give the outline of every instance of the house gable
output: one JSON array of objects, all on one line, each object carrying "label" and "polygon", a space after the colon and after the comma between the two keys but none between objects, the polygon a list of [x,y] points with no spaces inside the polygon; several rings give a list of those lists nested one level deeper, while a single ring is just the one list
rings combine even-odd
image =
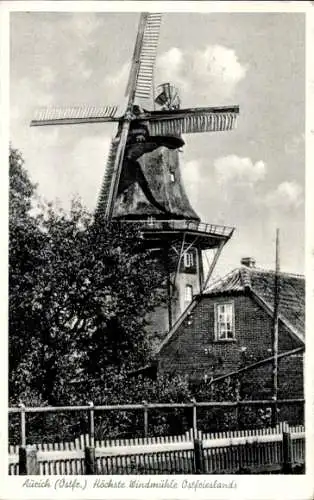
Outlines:
[{"label": "house gable", "polygon": [[[272,329],[272,317],[255,299],[253,294],[248,290],[242,291],[209,295],[203,295],[200,300],[184,319],[160,350],[158,356],[158,373],[166,372],[187,375],[193,379],[201,379],[213,377],[238,369],[247,356],[247,363],[253,358],[271,355],[272,345],[271,333]],[[233,302],[234,312],[234,340],[217,340],[215,333],[215,319],[217,306]],[[296,341],[290,334],[285,324],[279,323],[279,353],[297,347]]]},{"label": "house gable", "polygon": [[[212,295],[237,292],[242,291],[250,291],[262,307],[264,307],[268,314],[273,315],[274,311],[275,272],[268,270],[243,266],[234,270],[222,278],[215,281],[211,285],[204,293],[204,295]],[[278,277],[279,285],[279,318],[287,327],[294,336],[302,343],[304,343],[305,321],[305,281],[304,276],[286,273],[279,273]]]}]

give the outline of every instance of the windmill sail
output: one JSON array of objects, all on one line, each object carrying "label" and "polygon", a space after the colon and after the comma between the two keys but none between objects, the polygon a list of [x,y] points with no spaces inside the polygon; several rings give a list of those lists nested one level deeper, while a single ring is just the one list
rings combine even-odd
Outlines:
[{"label": "windmill sail", "polygon": [[150,98],[152,93],[152,82],[160,30],[161,20],[161,14],[157,13],[146,14],[141,15],[138,33],[133,56],[130,74],[126,90],[126,95],[129,95],[132,100],[136,98]]},{"label": "windmill sail", "polygon": [[220,131],[232,130],[235,126],[239,110],[237,106],[229,108],[204,108],[182,109],[169,112],[165,111],[161,112],[152,112],[149,118],[149,130],[152,135],[160,135],[183,134]]},{"label": "windmill sail", "polygon": [[72,124],[105,122],[118,120],[115,117],[118,107],[116,106],[73,106],[69,107],[40,108],[36,112],[35,117],[31,122],[31,126],[57,125],[64,124]]},{"label": "windmill sail", "polygon": [[117,152],[118,143],[114,139],[111,143],[104,176],[97,205],[96,212],[96,216],[103,212],[108,203],[109,193],[114,169],[114,165]]},{"label": "windmill sail", "polygon": [[[134,102],[137,97],[144,97],[149,98],[151,94],[153,73],[157,49],[161,19],[161,14],[146,14],[141,15],[139,26],[127,88],[128,100],[128,107],[127,112],[132,112]],[[124,157],[124,153],[130,125],[130,121],[126,114],[124,121],[121,121],[121,133],[119,136],[117,148],[114,153],[113,165],[106,174],[108,187],[105,188],[105,218],[109,220],[112,216],[114,202],[117,195],[118,188],[122,167]]]},{"label": "windmill sail", "polygon": [[130,125],[129,121],[125,120],[122,125],[121,129],[121,133],[117,142],[116,148],[113,149],[113,154],[112,167],[110,162],[108,173],[107,175],[108,181],[108,186],[105,191],[106,191],[105,217],[107,220],[111,219],[114,205],[114,202],[117,195],[118,187],[121,174],[125,148]]}]

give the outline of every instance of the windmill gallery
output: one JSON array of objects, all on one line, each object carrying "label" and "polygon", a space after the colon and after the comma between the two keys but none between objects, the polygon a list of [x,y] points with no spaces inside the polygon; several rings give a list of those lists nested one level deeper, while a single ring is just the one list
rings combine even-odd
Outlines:
[{"label": "windmill gallery", "polygon": [[[222,251],[234,234],[234,227],[202,220],[192,206],[183,183],[181,153],[185,145],[185,134],[211,134],[214,140],[218,133],[227,144],[236,126],[241,111],[238,105],[198,107],[184,107],[181,102],[180,89],[171,82],[160,83],[155,89],[154,76],[162,15],[158,13],[141,13],[125,94],[127,109],[120,115],[116,105],[55,107],[39,109],[31,123],[31,127],[64,126],[110,123],[117,126],[112,139],[94,216],[95,226],[99,232],[108,224],[115,223],[121,228],[139,228],[144,249],[165,272],[162,303],[149,313],[147,330],[155,341],[149,361],[128,372],[129,380],[157,381],[163,377],[180,377],[187,382],[191,395],[199,401],[205,400],[204,407],[216,404],[222,414],[208,423],[204,415],[197,417],[197,401],[179,404],[188,405],[182,417],[182,435],[193,427],[193,468],[189,470],[181,463],[155,469],[160,472],[222,472],[219,468],[204,465],[207,449],[198,430],[209,432],[223,429],[260,428],[303,424],[303,365],[305,318],[304,277],[279,272],[279,242],[277,238],[277,263],[275,271],[257,268],[253,257],[242,258],[240,268],[214,282],[213,274]],[[124,465],[102,463],[102,473],[124,473],[135,467],[145,473],[151,470],[138,454],[163,451],[159,442],[125,442],[131,435],[125,434],[120,445],[126,461]],[[83,409],[89,412],[89,442],[84,442],[86,467],[91,472],[96,470],[94,410],[92,406]],[[144,401],[136,410],[144,410],[144,435],[149,440],[149,414],[155,412],[155,401]],[[252,421],[241,407],[242,399],[252,403]],[[77,378],[72,382],[78,391],[84,391],[84,382]],[[300,450],[293,452],[303,464],[304,445],[300,443]],[[100,439],[98,447],[103,450],[117,446],[112,442],[105,444]],[[236,413],[231,417],[222,405],[236,406]],[[135,451],[135,460],[128,449],[143,446],[147,451]],[[296,430],[296,440],[303,441],[303,430]],[[278,459],[281,467],[286,455],[284,450]],[[171,455],[171,441],[163,444]],[[239,453],[240,469],[246,467]],[[187,455],[190,446],[182,439]],[[236,398],[230,402],[230,393]],[[239,433],[234,439],[243,439]],[[263,379],[263,387],[258,386]]]}]

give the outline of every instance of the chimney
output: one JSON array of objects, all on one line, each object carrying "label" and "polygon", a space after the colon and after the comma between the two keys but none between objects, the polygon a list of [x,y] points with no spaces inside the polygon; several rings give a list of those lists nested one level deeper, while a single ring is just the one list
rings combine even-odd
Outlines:
[{"label": "chimney", "polygon": [[241,259],[241,265],[245,266],[249,268],[255,268],[256,266],[256,260],[252,257],[245,257]]}]

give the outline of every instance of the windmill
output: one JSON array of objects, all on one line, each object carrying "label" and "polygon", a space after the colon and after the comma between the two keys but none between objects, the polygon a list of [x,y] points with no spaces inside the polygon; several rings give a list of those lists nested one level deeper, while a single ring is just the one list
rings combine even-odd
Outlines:
[{"label": "windmill", "polygon": [[[118,128],[116,135],[112,141],[95,214],[97,221],[117,219],[125,223],[136,222],[141,225],[148,247],[157,250],[166,263],[167,271],[167,310],[158,314],[167,318],[160,327],[167,330],[178,317],[192,299],[193,294],[202,290],[207,283],[223,247],[233,233],[233,228],[202,223],[190,204],[181,180],[179,151],[184,144],[182,134],[229,131],[234,128],[239,111],[239,106],[219,107],[181,108],[180,92],[170,82],[159,85],[157,95],[152,106],[154,90],[153,85],[154,69],[161,22],[161,13],[141,13],[126,91],[127,103],[125,113],[117,117],[118,106],[91,107],[87,106],[41,109],[30,126],[67,125],[84,123],[117,122]],[[215,249],[214,257],[208,268],[207,277],[204,276],[202,252]]]}]

